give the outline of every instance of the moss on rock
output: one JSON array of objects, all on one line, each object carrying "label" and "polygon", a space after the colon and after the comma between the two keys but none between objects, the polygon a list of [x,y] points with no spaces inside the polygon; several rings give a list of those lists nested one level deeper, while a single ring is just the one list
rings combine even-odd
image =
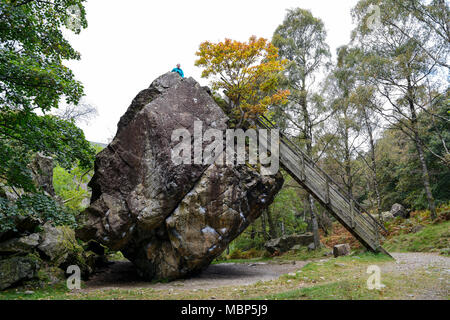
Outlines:
[{"label": "moss on rock", "polygon": [[29,254],[25,256],[16,256],[1,260],[0,261],[0,290],[6,289],[11,286],[26,280],[30,280],[37,277],[42,262],[38,256],[34,254]]}]

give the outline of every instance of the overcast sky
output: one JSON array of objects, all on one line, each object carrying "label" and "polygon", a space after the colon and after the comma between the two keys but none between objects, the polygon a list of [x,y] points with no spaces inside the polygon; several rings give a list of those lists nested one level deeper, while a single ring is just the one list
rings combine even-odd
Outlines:
[{"label": "overcast sky", "polygon": [[99,115],[87,125],[81,125],[89,141],[106,142],[115,135],[117,122],[140,90],[147,88],[156,77],[172,69],[177,63],[181,63],[186,76],[191,76],[204,85],[208,84],[207,80],[200,78],[201,70],[194,66],[196,52],[200,43],[206,40],[215,42],[222,41],[225,37],[242,41],[248,40],[251,35],[270,39],[277,26],[282,23],[287,9],[298,7],[311,10],[313,15],[323,20],[328,34],[328,43],[334,55],[337,47],[348,43],[353,26],[350,11],[358,0],[180,0],[165,0],[159,1],[137,0],[89,0],[86,5],[89,26],[78,35],[69,34],[68,38],[74,48],[80,52],[82,57],[81,61],[71,61],[66,63],[85,87],[85,100],[98,108]]}]

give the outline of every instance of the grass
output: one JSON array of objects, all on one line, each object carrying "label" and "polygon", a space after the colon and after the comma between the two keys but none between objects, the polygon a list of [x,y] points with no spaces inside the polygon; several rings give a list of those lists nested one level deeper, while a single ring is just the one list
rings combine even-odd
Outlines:
[{"label": "grass", "polygon": [[389,239],[384,243],[384,247],[389,251],[398,252],[440,252],[449,256],[450,240],[450,221],[442,222],[444,223],[424,225],[424,228],[420,231],[416,233],[403,233]]},{"label": "grass", "polygon": [[[47,286],[43,288],[29,288],[11,289],[4,291],[0,292],[0,300],[59,300],[64,299],[70,292],[65,285],[66,284],[61,283],[56,285],[51,286]],[[25,294],[26,291],[33,291],[33,294]]]},{"label": "grass", "polygon": [[307,286],[291,290],[260,296],[256,299],[282,300],[291,299],[304,299],[311,300],[336,299],[340,300],[357,299],[378,299],[381,291],[375,290],[368,290],[366,284],[367,277],[366,272],[367,266],[374,264],[381,264],[392,261],[392,258],[383,254],[363,253],[358,255],[349,256],[309,263],[299,272],[282,276],[281,279],[289,281],[302,282]]},{"label": "grass", "polygon": [[327,284],[310,287],[302,288],[280,293],[263,296],[259,299],[278,300],[349,300],[353,300],[357,299],[362,300],[376,300],[382,295],[382,291],[374,290],[368,290],[364,285],[363,281],[353,281],[343,280],[345,281],[335,282]]},{"label": "grass", "polygon": [[[369,290],[366,283],[367,276],[359,277],[310,286],[273,294],[269,294],[257,297],[254,299],[285,300],[392,300],[421,298],[422,293],[432,290],[435,294],[435,289],[440,287],[444,291],[445,287],[439,279],[437,275],[430,274],[429,270],[418,270],[409,275],[401,274],[382,274],[381,282],[385,287],[379,290]],[[447,295],[442,298],[449,300],[449,298],[447,288]]]},{"label": "grass", "polygon": [[[366,300],[399,299],[413,299],[420,296],[426,292],[431,292],[435,295],[438,290],[448,300],[448,287],[441,277],[441,273],[431,269],[418,269],[407,273],[383,272],[383,265],[393,261],[390,257],[380,254],[378,255],[367,253],[361,255],[342,257],[322,262],[314,262],[307,265],[295,274],[284,275],[280,281],[291,281],[296,287],[290,290],[284,290],[281,285],[279,292],[267,293],[252,298],[254,299],[283,300]],[[385,287],[380,290],[368,290],[366,282],[369,276],[366,272],[369,265],[378,265],[382,268],[381,282]]]},{"label": "grass", "polygon": [[322,248],[319,250],[315,250],[311,251],[306,248],[302,248],[299,250],[292,250],[282,254],[278,256],[273,256],[271,257],[267,256],[263,256],[252,258],[237,258],[235,259],[231,258],[218,260],[214,260],[212,264],[231,263],[241,263],[245,264],[262,262],[275,263],[279,263],[297,261],[304,261],[318,259],[331,254],[331,249],[327,248]]}]

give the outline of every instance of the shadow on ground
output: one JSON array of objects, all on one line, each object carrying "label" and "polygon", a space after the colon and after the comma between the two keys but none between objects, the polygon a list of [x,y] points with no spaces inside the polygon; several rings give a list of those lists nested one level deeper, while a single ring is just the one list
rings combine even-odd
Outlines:
[{"label": "shadow on ground", "polygon": [[165,289],[174,288],[190,290],[195,289],[206,289],[232,285],[234,286],[243,285],[247,285],[262,281],[275,280],[283,274],[297,271],[307,264],[307,261],[295,261],[285,264],[261,263],[228,263],[211,265],[205,270],[199,274],[187,279],[178,280],[167,283],[154,283],[145,281],[139,277],[135,268],[131,262],[125,261],[118,261],[112,263],[91,277],[86,283],[85,290],[111,289],[118,288],[125,289],[146,288]]}]

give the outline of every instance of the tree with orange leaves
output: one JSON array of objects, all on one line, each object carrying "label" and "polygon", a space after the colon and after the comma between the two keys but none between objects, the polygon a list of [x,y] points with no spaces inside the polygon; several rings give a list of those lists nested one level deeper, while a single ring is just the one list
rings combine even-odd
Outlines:
[{"label": "tree with orange leaves", "polygon": [[288,90],[278,90],[278,80],[288,61],[278,59],[278,49],[266,39],[252,36],[247,43],[229,39],[219,43],[203,42],[196,54],[199,58],[194,65],[205,68],[202,73],[202,78],[212,78],[213,90],[223,90],[229,101],[226,112],[236,121],[236,127],[241,127],[246,119],[265,113],[270,105],[283,103],[287,102]]}]

